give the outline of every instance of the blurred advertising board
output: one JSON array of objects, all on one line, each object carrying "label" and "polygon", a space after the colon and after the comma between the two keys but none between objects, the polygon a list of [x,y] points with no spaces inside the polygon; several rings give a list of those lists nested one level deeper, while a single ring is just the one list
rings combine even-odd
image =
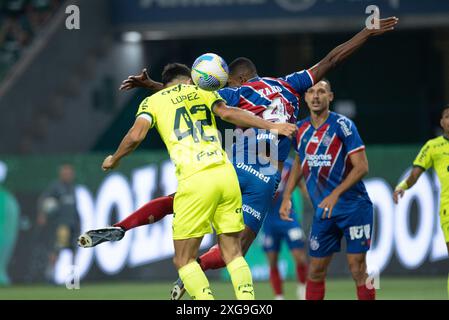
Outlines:
[{"label": "blurred advertising board", "polygon": [[[7,205],[0,206],[0,247],[2,251],[0,266],[4,265],[11,281],[17,283],[43,281],[49,252],[54,244],[54,230],[51,225],[43,226],[36,225],[36,218],[38,198],[44,189],[56,179],[58,166],[67,162],[73,164],[76,172],[76,196],[81,231],[111,225],[151,199],[175,192],[177,184],[173,166],[165,153],[151,153],[137,153],[122,161],[119,171],[105,174],[100,168],[104,155],[94,154],[89,155],[2,157],[0,189],[7,196],[1,197]],[[370,166],[370,173],[365,182],[375,207],[375,223],[371,249],[368,255],[369,270],[380,272],[385,275],[447,274],[445,260],[447,256],[445,242],[439,226],[438,208],[439,196],[439,184],[433,172],[425,173],[414,188],[408,191],[398,206],[394,204],[392,198],[393,188],[409,169],[420,146],[369,146],[367,150]],[[75,260],[76,272],[81,279],[87,281],[125,279],[142,279],[153,281],[175,279],[176,273],[171,260],[173,253],[171,222],[173,217],[169,216],[157,224],[138,228],[127,233],[122,241],[102,244],[92,249],[77,249]],[[256,279],[266,279],[269,273],[259,237],[247,256]],[[63,251],[59,256],[55,275],[58,282],[63,283],[72,267],[70,251]],[[339,275],[349,274],[344,255],[338,254],[331,265],[330,274]],[[291,259],[285,249],[280,262],[283,275],[294,276],[294,268]],[[312,214],[310,206],[305,206],[302,222],[307,236]],[[208,236],[203,240],[202,249],[206,249],[214,243],[213,236]],[[11,255],[4,254],[9,250]]]}]

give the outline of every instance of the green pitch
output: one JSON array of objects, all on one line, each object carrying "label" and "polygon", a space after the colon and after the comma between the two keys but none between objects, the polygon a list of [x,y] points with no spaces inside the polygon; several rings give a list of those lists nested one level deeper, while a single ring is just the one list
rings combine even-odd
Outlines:
[{"label": "green pitch", "polygon": [[[68,290],[64,287],[48,286],[16,286],[4,288],[0,287],[0,300],[11,299],[43,299],[47,300],[60,299],[82,299],[86,300],[103,299],[131,299],[135,300],[148,299],[168,300],[171,283],[111,283],[97,284],[81,283],[81,290]],[[421,299],[443,300],[447,298],[447,278],[381,278],[380,288],[377,292],[378,299],[394,299],[398,300]],[[326,299],[355,299],[355,289],[352,281],[348,279],[333,279],[326,282]],[[216,281],[210,283],[216,299],[234,299],[231,284]],[[266,282],[255,282],[255,288],[256,298],[262,300],[269,300],[273,298],[270,285]],[[296,283],[287,281],[284,285],[286,299],[295,299]]]}]

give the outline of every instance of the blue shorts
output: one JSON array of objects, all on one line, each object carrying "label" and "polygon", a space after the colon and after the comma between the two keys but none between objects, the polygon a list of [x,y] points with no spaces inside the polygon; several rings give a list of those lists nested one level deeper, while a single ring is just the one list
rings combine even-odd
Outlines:
[{"label": "blue shorts", "polygon": [[314,215],[310,236],[309,245],[309,256],[320,258],[329,256],[336,252],[339,252],[341,247],[341,238],[344,236],[347,242],[347,253],[351,254],[366,253],[370,248],[373,225],[373,206],[371,203],[361,202],[360,204],[356,204],[351,212],[343,213],[339,213],[329,219],[321,219],[318,213]]},{"label": "blue shorts", "polygon": [[297,220],[290,222],[282,221],[285,223],[279,224],[274,224],[266,223],[264,226],[264,231],[263,248],[265,252],[280,252],[282,240],[285,240],[290,250],[297,249],[303,249],[305,245],[304,240],[305,238],[304,233],[299,224]]},{"label": "blue shorts", "polygon": [[277,170],[275,174],[268,176],[266,176],[260,173],[260,167],[257,165],[249,165],[241,163],[234,164],[234,165],[238,178],[242,195],[242,205],[244,221],[245,225],[249,227],[253,232],[258,233],[272,204],[273,197],[280,180],[280,174]]}]

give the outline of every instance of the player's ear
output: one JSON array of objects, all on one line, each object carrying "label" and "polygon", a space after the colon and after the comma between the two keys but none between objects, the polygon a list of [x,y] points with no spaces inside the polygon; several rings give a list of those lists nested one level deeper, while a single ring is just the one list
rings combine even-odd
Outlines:
[{"label": "player's ear", "polygon": [[305,98],[306,103],[310,103],[309,102],[310,98],[309,100],[310,95],[307,90],[304,95],[304,100]]},{"label": "player's ear", "polygon": [[334,99],[334,93],[333,92],[329,92],[329,102],[332,102]]}]

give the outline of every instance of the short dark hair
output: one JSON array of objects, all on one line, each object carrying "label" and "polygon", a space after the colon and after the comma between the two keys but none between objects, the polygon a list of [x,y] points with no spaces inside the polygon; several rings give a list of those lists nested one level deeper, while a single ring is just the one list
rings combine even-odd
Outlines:
[{"label": "short dark hair", "polygon": [[245,74],[250,76],[253,75],[257,75],[257,69],[255,65],[250,59],[244,57],[240,57],[236,59],[229,65],[230,74],[232,75],[241,74]]},{"label": "short dark hair", "polygon": [[172,63],[165,66],[163,71],[162,74],[162,83],[165,85],[171,82],[175,79],[179,77],[184,77],[191,78],[191,72],[190,68],[183,64],[179,63]]},{"label": "short dark hair", "polygon": [[441,113],[441,117],[443,117],[445,112],[449,109],[449,104],[448,104],[442,108]]},{"label": "short dark hair", "polygon": [[327,78],[322,78],[324,79],[319,80],[325,82],[328,86],[330,92],[332,92],[332,86],[330,82]]}]

